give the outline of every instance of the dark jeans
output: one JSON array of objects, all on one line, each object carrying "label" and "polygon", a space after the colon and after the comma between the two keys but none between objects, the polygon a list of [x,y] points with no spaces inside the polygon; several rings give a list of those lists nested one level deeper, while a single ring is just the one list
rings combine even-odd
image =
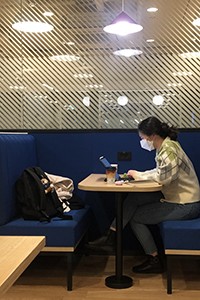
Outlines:
[{"label": "dark jeans", "polygon": [[[135,235],[141,244],[146,254],[151,254],[157,251],[157,248],[152,235],[147,225],[158,224],[163,221],[170,220],[184,220],[196,218],[200,213],[200,202],[197,202],[189,204],[176,204],[167,202],[160,200],[164,198],[162,192],[149,192],[145,193],[137,192],[129,193],[123,204],[123,228],[129,223]],[[115,228],[115,219],[110,227]]]}]

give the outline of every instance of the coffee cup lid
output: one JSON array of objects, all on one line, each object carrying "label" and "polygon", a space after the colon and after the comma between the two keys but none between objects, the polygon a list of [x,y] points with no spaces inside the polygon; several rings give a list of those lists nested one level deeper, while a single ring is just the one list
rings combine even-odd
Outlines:
[{"label": "coffee cup lid", "polygon": [[116,167],[114,166],[109,166],[111,167],[107,167],[106,170],[115,171],[116,171]]}]

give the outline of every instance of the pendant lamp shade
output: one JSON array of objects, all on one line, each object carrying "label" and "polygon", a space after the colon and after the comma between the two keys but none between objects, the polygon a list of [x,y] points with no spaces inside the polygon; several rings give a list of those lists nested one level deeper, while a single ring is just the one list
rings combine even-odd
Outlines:
[{"label": "pendant lamp shade", "polygon": [[138,24],[129,16],[123,11],[112,21],[112,23],[111,24],[104,27],[103,30],[106,32],[123,36],[141,31],[143,28],[142,26]]}]

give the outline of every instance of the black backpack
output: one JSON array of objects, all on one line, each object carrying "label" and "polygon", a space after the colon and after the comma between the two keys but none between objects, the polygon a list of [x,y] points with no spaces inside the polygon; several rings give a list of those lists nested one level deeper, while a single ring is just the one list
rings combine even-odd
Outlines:
[{"label": "black backpack", "polygon": [[63,213],[63,207],[54,188],[52,186],[49,179],[43,170],[39,167],[31,167],[24,170],[19,178],[16,182],[16,187],[17,201],[20,212],[22,216],[25,220],[33,220],[46,221],[50,222],[51,218],[56,217],[56,216],[66,220],[72,219],[72,215],[67,215]]}]

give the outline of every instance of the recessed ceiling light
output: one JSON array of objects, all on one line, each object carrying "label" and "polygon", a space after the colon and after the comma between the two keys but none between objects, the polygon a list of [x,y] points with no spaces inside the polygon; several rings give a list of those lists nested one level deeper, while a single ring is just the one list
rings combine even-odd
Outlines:
[{"label": "recessed ceiling light", "polygon": [[192,72],[186,71],[179,71],[171,73],[175,76],[191,76],[194,74]]},{"label": "recessed ceiling light", "polygon": [[153,39],[147,39],[146,42],[150,43],[156,41]]},{"label": "recessed ceiling light", "polygon": [[167,86],[172,87],[182,86],[182,83],[177,83],[173,82],[175,83],[167,83]]},{"label": "recessed ceiling light", "polygon": [[194,58],[200,58],[200,51],[198,52],[188,52],[179,54],[179,56],[181,56],[183,58],[189,58],[187,59]]},{"label": "recessed ceiling light", "polygon": [[53,26],[47,23],[43,22],[27,21],[22,21],[24,22],[19,22],[12,24],[12,28],[19,31],[34,33],[43,32],[51,31],[53,28]]},{"label": "recessed ceiling light", "polygon": [[70,46],[75,45],[75,43],[71,41],[69,41],[67,42],[64,43]]},{"label": "recessed ceiling light", "polygon": [[97,88],[95,89],[102,88],[103,88],[103,85],[101,84],[88,84],[84,86],[87,88],[92,88],[90,89]]},{"label": "recessed ceiling light", "polygon": [[91,78],[93,77],[93,74],[79,73],[77,74],[72,75],[76,78],[82,79]]},{"label": "recessed ceiling light", "polygon": [[147,11],[150,12],[157,12],[158,10],[158,8],[154,7],[151,7],[147,8]]},{"label": "recessed ceiling light", "polygon": [[122,56],[129,57],[139,55],[143,53],[141,50],[135,49],[120,49],[122,50],[118,50],[112,53],[115,55],[120,56]]},{"label": "recessed ceiling light", "polygon": [[73,62],[78,60],[81,58],[78,56],[73,55],[69,55],[65,54],[67,55],[59,55],[51,56],[50,58],[55,61],[62,61]]},{"label": "recessed ceiling light", "polygon": [[191,23],[195,26],[200,26],[200,18],[198,18],[196,19]]},{"label": "recessed ceiling light", "polygon": [[55,14],[53,12],[49,11],[45,11],[43,14],[44,16],[49,17],[53,16]]},{"label": "recessed ceiling light", "polygon": [[25,89],[25,86],[19,85],[18,85],[12,85],[8,87],[11,89],[16,89],[14,90],[22,89],[20,90]]}]

